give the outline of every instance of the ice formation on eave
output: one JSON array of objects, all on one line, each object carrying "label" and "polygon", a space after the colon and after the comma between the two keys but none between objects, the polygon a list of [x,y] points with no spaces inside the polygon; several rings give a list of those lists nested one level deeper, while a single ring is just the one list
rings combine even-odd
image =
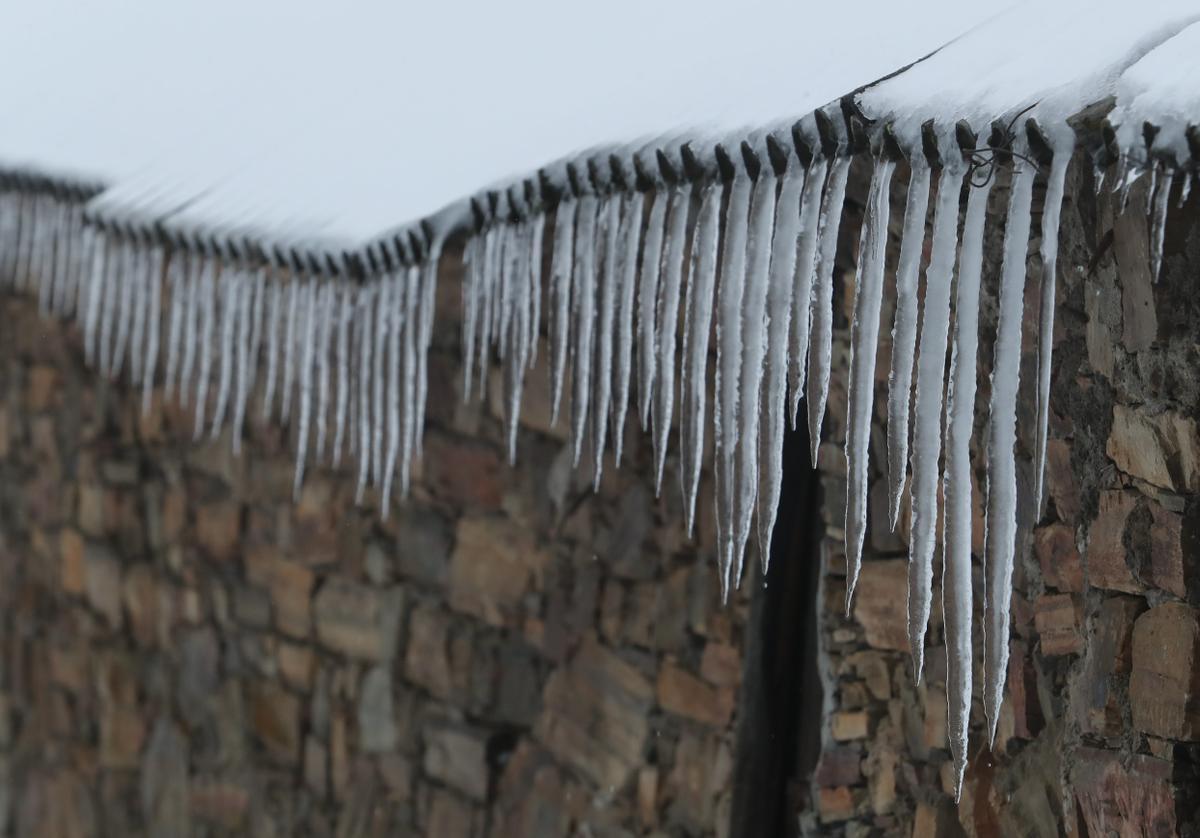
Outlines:
[{"label": "ice formation on eave", "polygon": [[[10,286],[37,294],[42,310],[79,321],[88,358],[104,375],[126,377],[148,397],[156,382],[193,408],[197,437],[232,425],[236,447],[256,393],[261,417],[295,428],[297,492],[314,463],[349,461],[358,472],[358,489],[405,494],[421,443],[439,256],[449,235],[464,235],[463,382],[467,399],[483,393],[492,363],[501,366],[510,459],[516,457],[522,391],[546,325],[555,420],[568,426],[574,460],[593,459],[597,482],[610,447],[618,460],[624,424],[632,412],[650,435],[658,490],[676,490],[664,476],[673,428],[678,427],[679,479],[689,531],[694,525],[705,444],[711,432],[720,577],[725,594],[741,580],[747,548],[767,559],[782,477],[783,422],[807,421],[816,457],[832,370],[833,291],[849,173],[856,160],[873,166],[855,270],[847,424],[847,608],[852,599],[869,511],[896,523],[911,470],[909,634],[918,679],[934,587],[934,555],[941,541],[951,749],[961,783],[972,695],[971,480],[982,475],[986,487],[983,707],[994,736],[1007,667],[1010,574],[1020,548],[1014,428],[1034,183],[1047,184],[1039,231],[1037,417],[1031,504],[1040,508],[1047,427],[1058,230],[1069,160],[1089,158],[1109,189],[1126,190],[1133,179],[1151,171],[1154,272],[1171,198],[1185,201],[1198,164],[1200,15],[1176,0],[1147,3],[1118,27],[1094,3],[1066,0],[1048,7],[1019,6],[900,73],[799,118],[734,132],[690,132],[592,149],[488,188],[437,216],[344,249],[314,234],[312,219],[257,227],[256,190],[210,198],[199,188],[177,192],[134,177],[112,189],[12,172],[0,179],[0,274]],[[884,328],[892,331],[888,403],[888,509],[868,510],[869,432],[874,418],[877,343]],[[995,224],[1005,230],[996,339],[980,347],[978,323],[982,242]],[[980,463],[970,462],[978,359],[982,352],[993,376]],[[1000,170],[1008,187],[1004,212],[988,214],[986,200]],[[881,322],[881,300],[893,275],[898,303],[893,323]],[[891,198],[895,172],[908,172],[904,208]],[[889,216],[899,211],[900,247],[888,249]],[[920,268],[927,234],[932,258]]]}]

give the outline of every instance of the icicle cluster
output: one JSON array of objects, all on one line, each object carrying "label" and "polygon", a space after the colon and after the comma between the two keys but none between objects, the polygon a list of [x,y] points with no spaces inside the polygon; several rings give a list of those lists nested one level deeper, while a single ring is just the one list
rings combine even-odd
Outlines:
[{"label": "icicle cluster", "polygon": [[[380,509],[386,516],[397,479],[401,496],[408,494],[414,461],[419,456],[427,391],[426,358],[432,335],[438,249],[420,234],[397,236],[340,259],[268,259],[240,248],[182,242],[158,232],[119,226],[85,212],[86,197],[0,188],[0,273],[10,285],[37,295],[43,313],[74,318],[81,327],[86,361],[113,380],[123,375],[141,394],[142,410],[149,411],[156,386],[192,410],[195,439],[219,436],[228,426],[234,453],[239,453],[249,416],[292,426],[295,462],[294,491],[298,497],[306,470],[312,463],[356,464],[360,499],[368,485],[380,491]],[[257,392],[258,414],[250,409]]]}]

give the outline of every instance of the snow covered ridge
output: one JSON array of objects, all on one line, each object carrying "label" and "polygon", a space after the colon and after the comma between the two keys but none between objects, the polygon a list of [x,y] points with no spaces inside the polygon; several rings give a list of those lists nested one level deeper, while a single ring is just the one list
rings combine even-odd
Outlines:
[{"label": "snow covered ridge", "polygon": [[[155,385],[194,406],[196,437],[231,427],[236,449],[254,391],[263,394],[264,418],[296,427],[296,489],[310,461],[354,462],[361,488],[379,486],[386,512],[394,484],[403,495],[421,444],[438,262],[448,235],[465,236],[463,371],[466,397],[479,393],[491,362],[503,365],[510,457],[515,459],[521,391],[546,326],[555,417],[569,424],[574,455],[602,462],[611,443],[618,464],[625,423],[637,421],[651,434],[659,488],[675,425],[687,527],[694,528],[706,435],[713,434],[719,569],[725,591],[739,585],[748,548],[767,558],[780,492],[784,422],[806,421],[816,457],[832,374],[834,264],[851,160],[869,158],[873,169],[859,242],[848,375],[846,546],[849,606],[860,563],[867,516],[868,459],[879,331],[891,328],[887,438],[890,523],[895,526],[907,484],[911,502],[909,634],[918,679],[932,601],[934,552],[941,543],[951,745],[961,783],[972,693],[971,449],[978,352],[991,352],[993,377],[987,418],[983,702],[994,735],[1006,672],[1011,579],[1018,538],[1015,433],[1023,301],[1035,182],[1047,186],[1040,228],[1038,399],[1034,503],[1040,509],[1048,408],[1058,226],[1068,164],[1074,154],[1090,159],[1099,185],[1122,196],[1140,176],[1153,179],[1150,225],[1157,274],[1165,218],[1175,200],[1186,201],[1200,161],[1196,12],[1159,0],[1117,26],[1071,2],[1049,8],[1031,25],[1027,5],[1001,16],[904,71],[805,116],[750,131],[684,134],[591,150],[479,193],[432,218],[350,249],[274,227],[264,233],[238,216],[222,227],[169,185],[128,181],[108,189],[11,171],[0,178],[0,282],[38,295],[43,311],[79,321],[89,361],[105,376],[125,376],[148,400]],[[995,344],[979,346],[980,279],[986,231],[997,224],[1005,231]],[[1000,172],[1010,184],[1004,217],[988,215],[987,200]],[[885,283],[894,275],[897,305],[894,323],[880,322]],[[903,209],[888,200],[896,170],[910,172]],[[886,245],[893,211],[902,212],[895,262]]]}]

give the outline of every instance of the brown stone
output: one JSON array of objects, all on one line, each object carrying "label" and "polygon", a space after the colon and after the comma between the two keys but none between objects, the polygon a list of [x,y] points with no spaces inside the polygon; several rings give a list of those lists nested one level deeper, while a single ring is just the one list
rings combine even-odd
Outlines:
[{"label": "brown stone", "polygon": [[366,753],[382,753],[395,749],[398,737],[392,692],[391,670],[384,666],[376,666],[367,671],[362,680],[359,691],[358,724],[359,745]]},{"label": "brown stone", "polygon": [[1126,596],[1113,596],[1102,601],[1097,617],[1093,620],[1094,632],[1087,645],[1081,673],[1074,683],[1071,695],[1071,709],[1084,730],[1106,736],[1119,736],[1125,729],[1123,706],[1128,703],[1121,700],[1115,688],[1115,676],[1127,674],[1131,668],[1133,627],[1136,617],[1146,608],[1143,599]]},{"label": "brown stone", "polygon": [[947,730],[947,701],[944,689],[927,686],[925,690],[923,739],[925,747],[933,749],[946,749],[948,745]]},{"label": "brown stone", "polygon": [[1160,504],[1151,502],[1149,507],[1152,518],[1149,555],[1143,565],[1143,575],[1147,583],[1181,598],[1185,598],[1187,594],[1183,540],[1183,516],[1163,508]]},{"label": "brown stone", "polygon": [[863,755],[856,747],[831,746],[823,748],[813,782],[822,787],[852,786],[858,784],[862,778],[861,770]]},{"label": "brown stone", "polygon": [[1079,653],[1082,649],[1083,641],[1080,631],[1081,608],[1077,598],[1069,594],[1047,594],[1038,597],[1035,603],[1035,625],[1039,635],[1041,650],[1044,655],[1053,656]]},{"label": "brown stone", "polygon": [[473,615],[494,625],[504,625],[514,619],[521,599],[534,581],[540,579],[541,573],[550,560],[549,554],[539,547],[531,531],[505,518],[489,516],[461,518],[457,526],[455,548],[451,559],[450,588],[450,606],[456,610]]},{"label": "brown stone", "polygon": [[429,731],[425,737],[425,747],[423,767],[427,775],[460,791],[472,799],[481,802],[486,799],[488,788],[488,770],[486,760],[486,741],[478,732],[455,728],[441,728]]},{"label": "brown stone", "polygon": [[328,794],[327,778],[328,772],[327,766],[328,760],[327,748],[319,741],[310,735],[305,738],[303,762],[303,768],[305,785],[315,794],[322,798]]},{"label": "brown stone", "polygon": [[543,711],[534,728],[534,736],[562,762],[577,769],[602,789],[614,791],[623,786],[635,768],[643,762],[643,749],[649,729],[648,715],[654,696],[653,687],[639,671],[588,636],[567,665],[553,672],[543,692]]},{"label": "brown stone", "polygon": [[427,823],[423,834],[429,838],[437,838],[441,836],[468,836],[476,834],[474,828],[474,811],[472,806],[458,796],[439,788],[429,787],[428,817]]},{"label": "brown stone", "polygon": [[408,644],[405,656],[405,672],[406,678],[429,691],[434,696],[444,700],[451,696],[453,689],[453,680],[449,652],[449,618],[441,610],[430,606],[422,605],[413,609],[408,628]]},{"label": "brown stone", "polygon": [[238,830],[245,820],[250,806],[250,790],[240,783],[208,778],[201,778],[189,784],[189,810],[196,818],[217,824],[227,830]]},{"label": "brown stone", "polygon": [[705,645],[704,652],[701,661],[701,675],[704,679],[718,686],[735,687],[741,682],[741,656],[739,650],[734,646],[720,643],[710,642]]},{"label": "brown stone", "polygon": [[668,662],[660,669],[656,688],[658,703],[665,711],[717,728],[724,728],[729,722],[735,703],[735,694],[732,689],[713,687],[675,664]]},{"label": "brown stone", "polygon": [[198,544],[208,557],[217,560],[229,560],[235,557],[238,551],[241,525],[241,506],[230,499],[195,506],[194,534]]},{"label": "brown stone", "polygon": [[405,801],[411,799],[414,768],[411,759],[395,753],[381,755],[378,760],[379,772],[392,800]]},{"label": "brown stone", "polygon": [[644,828],[653,828],[657,823],[658,788],[659,782],[658,770],[652,766],[643,767],[638,773],[637,784],[637,802],[639,823]]},{"label": "brown stone", "polygon": [[85,545],[82,537],[77,531],[70,529],[64,529],[60,535],[60,583],[64,592],[73,595],[82,595],[86,590]]},{"label": "brown stone", "polygon": [[1178,492],[1200,492],[1200,435],[1197,430],[1196,420],[1170,411],[1151,416],[1145,410],[1118,404],[1114,406],[1112,429],[1105,450],[1121,471],[1163,488]]},{"label": "brown stone", "polygon": [[59,387],[60,374],[58,369],[52,366],[38,365],[29,369],[26,403],[29,410],[35,412],[52,409],[55,405],[55,395]]},{"label": "brown stone", "polygon": [[1099,512],[1089,531],[1087,547],[1087,580],[1092,586],[1130,593],[1142,593],[1142,586],[1133,575],[1125,540],[1125,534],[1129,516],[1137,506],[1137,496],[1131,493],[1118,490],[1101,492],[1099,498]]},{"label": "brown stone", "polygon": [[818,789],[817,810],[822,823],[834,823],[846,821],[853,817],[855,813],[855,801],[851,789],[844,787]]},{"label": "brown stone", "polygon": [[850,712],[837,712],[833,714],[830,723],[831,735],[835,741],[843,742],[868,738],[870,730],[870,719],[866,711],[852,711]]},{"label": "brown stone", "polygon": [[295,765],[300,755],[301,735],[300,704],[297,698],[275,683],[258,681],[250,684],[249,695],[251,725],[256,736],[266,747],[269,753],[282,763]]},{"label": "brown stone", "polygon": [[1172,767],[1169,762],[1142,755],[1132,755],[1127,764],[1120,753],[1080,747],[1072,755],[1072,785],[1078,810],[1089,835],[1162,836],[1178,834],[1171,775]]},{"label": "brown stone", "polygon": [[163,610],[159,585],[150,566],[146,564],[137,564],[130,568],[124,578],[122,598],[133,636],[137,643],[145,648],[156,644],[160,636],[160,611]]},{"label": "brown stone", "polygon": [[1083,591],[1083,569],[1080,555],[1076,548],[1073,530],[1064,524],[1056,522],[1036,530],[1034,537],[1034,551],[1039,563],[1046,585],[1064,592],[1077,593]]},{"label": "brown stone", "polygon": [[440,433],[428,433],[425,438],[424,464],[426,480],[434,493],[449,502],[471,508],[498,509],[501,499],[501,459],[495,450],[479,443],[453,438]]},{"label": "brown stone", "polygon": [[903,592],[907,590],[907,562],[903,560],[875,560],[863,562],[854,598],[853,611],[855,620],[863,627],[868,644],[874,648],[907,651],[909,646],[907,632],[907,605]]},{"label": "brown stone", "polygon": [[732,766],[732,755],[719,737],[709,734],[699,734],[694,731],[683,731],[676,748],[673,768],[667,779],[664,796],[671,800],[668,816],[670,820],[683,826],[690,832],[707,831],[713,822],[717,795],[727,786]]},{"label": "brown stone", "polygon": [[1138,730],[1164,738],[1191,741],[1200,739],[1200,611],[1179,603],[1166,603],[1155,607],[1138,617],[1134,625],[1132,647],[1132,673],[1130,679],[1130,702],[1133,724]]},{"label": "brown stone", "polygon": [[303,691],[311,690],[316,664],[314,653],[310,647],[296,644],[281,640],[276,650],[276,658],[282,678],[289,685]]},{"label": "brown stone", "polygon": [[403,611],[403,594],[400,588],[381,591],[337,577],[328,580],[316,594],[313,609],[317,637],[324,646],[350,657],[374,661],[388,661],[394,658],[399,642],[400,623]]},{"label": "brown stone", "polygon": [[247,582],[265,587],[269,593],[276,626],[282,633],[291,637],[304,639],[308,637],[312,623],[312,611],[311,596],[315,580],[313,572],[299,563],[281,558],[273,547],[257,546],[243,553]]},{"label": "brown stone", "polygon": [[121,592],[121,567],[119,561],[105,548],[98,545],[89,545],[85,550],[85,589],[88,602],[98,612],[102,615],[109,626],[115,629],[120,626],[122,617]]},{"label": "brown stone", "polygon": [[1081,505],[1079,484],[1071,464],[1071,444],[1068,440],[1053,438],[1047,440],[1045,475],[1046,492],[1053,501],[1060,521],[1072,525],[1079,522]]},{"label": "brown stone", "polygon": [[525,838],[529,836],[550,837],[570,834],[571,804],[562,774],[551,755],[527,739],[522,739],[505,765],[491,809],[493,825],[491,835],[495,838]]}]

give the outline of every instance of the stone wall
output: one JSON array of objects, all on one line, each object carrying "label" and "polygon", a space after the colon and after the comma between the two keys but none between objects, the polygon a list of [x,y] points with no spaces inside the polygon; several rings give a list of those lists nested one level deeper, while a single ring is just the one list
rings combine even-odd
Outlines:
[{"label": "stone wall", "polygon": [[[719,603],[710,516],[703,514],[696,542],[685,538],[674,484],[655,500],[644,436],[630,428],[623,468],[608,468],[595,495],[588,465],[574,473],[561,429],[549,425],[544,368],[530,375],[516,469],[504,464],[499,399],[464,406],[459,396],[457,275],[452,264],[442,282],[424,459],[411,499],[381,516],[374,495],[358,508],[350,469],[313,468],[297,501],[292,501],[292,443],[284,432],[253,426],[242,457],[231,456],[229,436],[192,442],[190,409],[156,399],[145,417],[122,385],[105,382],[82,366],[77,332],[39,318],[30,300],[4,299],[0,354],[0,829],[16,835],[391,835],[743,835],[731,814],[759,804],[757,788],[738,790],[737,729],[757,707],[773,636],[756,636],[762,591],[754,573],[727,607]],[[906,526],[894,535],[873,515],[863,573],[850,618],[843,616],[844,372],[857,223],[844,223],[835,374],[821,458],[819,601],[783,601],[774,621],[800,621],[819,608],[820,758],[814,775],[789,777],[798,830],[833,835],[1165,834],[1195,830],[1200,748],[1200,437],[1200,294],[1200,235],[1195,200],[1170,218],[1163,279],[1153,287],[1148,274],[1144,184],[1133,189],[1131,214],[1115,219],[1110,198],[1093,199],[1090,168],[1073,167],[1064,214],[1046,510],[1022,512],[1028,548],[1018,560],[1008,692],[994,748],[986,745],[977,701],[965,791],[957,806],[949,793],[943,639],[936,603],[924,682],[914,685],[904,629]],[[977,437],[985,420],[994,303],[984,311]],[[994,300],[1001,230],[990,232],[984,294]],[[883,436],[874,436],[872,509],[882,509]],[[1030,294],[1024,383],[1032,382],[1036,298]],[[1018,415],[1022,460],[1032,446],[1033,398]],[[800,746],[768,730],[756,743],[788,753]],[[856,163],[849,211],[862,205],[864,172]],[[885,415],[887,362],[879,365],[877,416]],[[993,192],[993,212],[1008,198],[1003,177]]]},{"label": "stone wall", "polygon": [[[821,763],[814,779],[816,811],[802,815],[808,827],[823,834],[1002,835],[1137,835],[1200,834],[1200,476],[1200,216],[1195,198],[1169,216],[1162,278],[1150,282],[1146,178],[1132,189],[1128,213],[1114,218],[1116,196],[1095,196],[1090,163],[1077,156],[1069,176],[1060,251],[1047,477],[1049,499],[1041,513],[1025,507],[1014,583],[1011,658],[997,741],[989,749],[978,692],[982,679],[980,635],[984,469],[980,448],[986,418],[1002,230],[988,231],[975,446],[975,684],[969,759],[962,799],[954,804],[946,731],[945,658],[937,587],[923,684],[915,685],[905,637],[906,521],[893,535],[880,515],[871,515],[866,558],[850,619],[843,618],[844,391],[833,393],[822,455],[825,515],[821,635],[830,704]],[[1036,282],[1028,284],[1017,445],[1023,492],[1030,494],[1029,461],[1033,446],[1037,311]],[[886,504],[886,439],[878,432],[872,442],[872,510]],[[841,324],[835,367],[847,365],[851,269],[840,292]],[[885,336],[875,403],[879,429],[885,420],[889,347]],[[990,214],[1002,218],[1009,191],[1003,175],[992,191]],[[1040,276],[1036,234],[1030,252],[1030,276]],[[1040,226],[1040,198],[1035,198],[1034,230]],[[845,241],[842,248],[849,260],[856,242]],[[903,182],[892,197],[902,201]]]},{"label": "stone wall", "polygon": [[[721,607],[707,521],[695,545],[683,537],[677,491],[655,500],[641,434],[630,432],[626,468],[608,470],[594,495],[589,468],[573,473],[567,444],[546,420],[544,370],[533,374],[518,469],[503,463],[498,401],[462,405],[455,330],[440,332],[431,363],[431,398],[424,464],[411,499],[381,517],[375,496],[356,508],[350,470],[314,469],[293,504],[291,444],[285,434],[255,426],[241,458],[231,456],[229,436],[191,442],[191,412],[157,398],[145,417],[122,385],[110,385],[82,366],[78,333],[39,318],[30,300],[8,298],[0,336],[0,832],[24,836],[179,835],[496,836],[726,834],[731,806],[733,725],[748,604],[744,596]],[[455,322],[457,279],[445,279],[440,321]]]}]

